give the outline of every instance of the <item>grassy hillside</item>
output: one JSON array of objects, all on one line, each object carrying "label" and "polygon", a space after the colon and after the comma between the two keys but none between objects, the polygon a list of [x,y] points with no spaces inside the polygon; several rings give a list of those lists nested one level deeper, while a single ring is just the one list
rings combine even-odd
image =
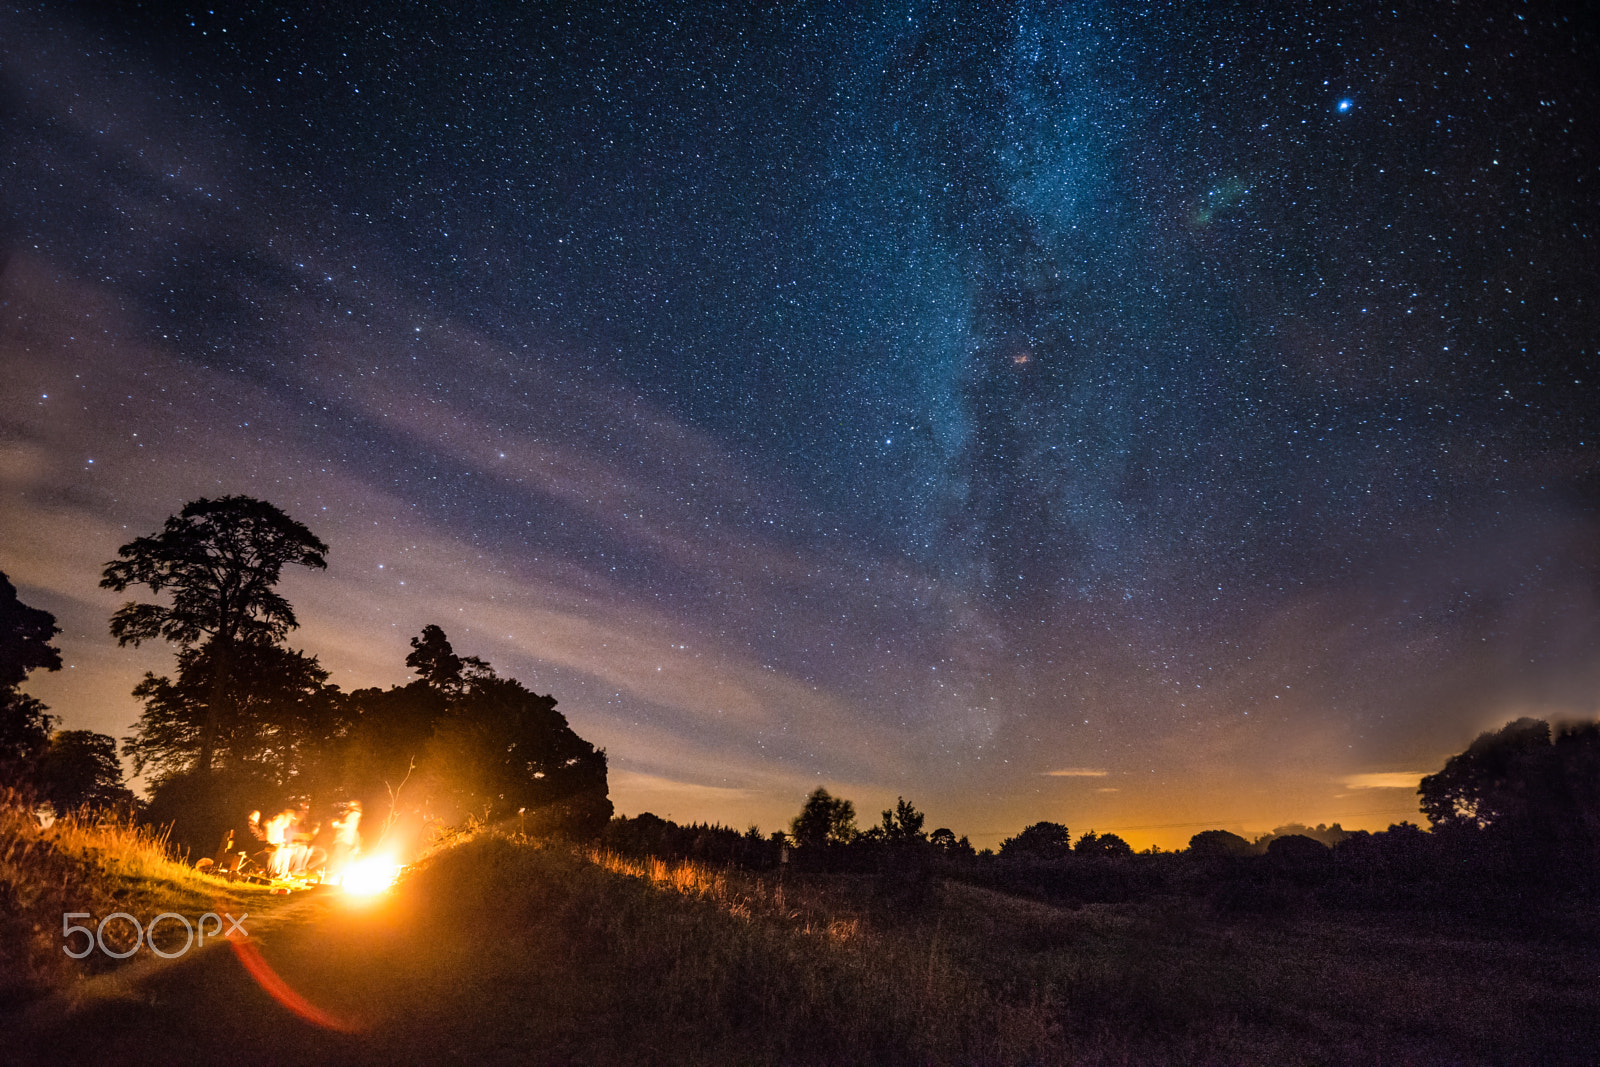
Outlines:
[{"label": "grassy hillside", "polygon": [[[143,921],[169,911],[192,917],[231,906],[238,915],[241,903],[265,894],[198,874],[192,867],[172,860],[162,835],[113,816],[60,819],[43,829],[29,807],[0,796],[0,1008],[68,987],[84,978],[116,968],[119,962],[96,950],[78,961],[64,953],[63,914],[90,912],[91,923],[114,912],[127,912]],[[105,926],[105,942],[113,952],[125,952],[132,942],[132,927],[119,921]],[[163,950],[172,952],[184,941],[181,927],[169,923],[158,928]],[[149,955],[142,949],[130,961]]]},{"label": "grassy hillside", "polygon": [[685,865],[632,861],[484,835],[435,853],[389,897],[358,906],[330,893],[317,899],[317,917],[260,939],[264,954],[299,994],[348,1026],[343,1034],[301,1023],[269,1000],[223,951],[181,961],[154,978],[139,999],[102,1005],[33,1033],[41,1058],[90,1057],[113,1046],[121,1062],[584,1063],[740,1064],[1329,1063],[1584,1063],[1600,1043],[1595,947],[1553,940],[1534,942],[1323,919],[1243,923],[1176,900],[1065,909],[973,887],[939,883],[913,908],[868,877],[819,875],[791,882]]}]

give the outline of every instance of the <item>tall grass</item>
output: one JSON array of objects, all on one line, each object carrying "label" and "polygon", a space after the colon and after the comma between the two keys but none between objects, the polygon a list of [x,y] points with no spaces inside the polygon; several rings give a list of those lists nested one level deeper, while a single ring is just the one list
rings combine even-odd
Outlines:
[{"label": "tall grass", "polygon": [[236,1062],[247,1047],[259,1062],[558,1064],[875,1065],[1466,1063],[1593,1063],[1600,1040],[1599,948],[1588,943],[1538,942],[1353,923],[1334,917],[1241,921],[1180,896],[1064,908],[961,883],[939,883],[908,912],[880,875],[746,873],[689,862],[630,859],[484,829],[437,847],[411,867],[392,893],[355,904],[333,894],[309,900],[313,922],[287,923],[262,940],[276,968],[311,1004],[360,1025],[347,1034],[286,1025],[282,1015],[240,1008],[224,955],[165,970],[148,1004],[79,1021],[59,1024],[32,1037],[45,1063],[87,1061],[109,1033],[141,1052],[129,1062]]},{"label": "tall grass", "polygon": [[[199,873],[174,858],[165,834],[120,814],[85,812],[63,816],[45,827],[27,798],[12,790],[0,791],[0,1003],[21,1000],[115,965],[115,959],[97,951],[78,961],[64,953],[63,918],[67,913],[89,913],[91,926],[112,912],[129,912],[142,922],[166,910],[193,917],[210,909],[217,900],[238,900],[238,888]],[[119,922],[105,925],[104,938],[108,948],[119,953],[133,945],[133,927]],[[164,937],[183,938],[175,925],[161,931]]]},{"label": "tall grass", "polygon": [[430,928],[417,936],[441,982],[426,993],[448,1003],[430,1021],[521,1012],[518,1035],[494,1034],[498,1042],[534,1041],[557,1062],[981,1064],[1087,1063],[1578,1062],[1600,1042],[1600,999],[1586,977],[1600,960],[1594,945],[1528,946],[1331,921],[1236,922],[1182,897],[1065,909],[959,883],[939,884],[913,916],[886,916],[873,905],[882,888],[871,876],[755,874],[699,864],[516,842],[490,834],[435,854],[403,889]]},{"label": "tall grass", "polygon": [[779,920],[804,934],[825,936],[834,941],[848,941],[861,936],[866,928],[862,908],[845,893],[829,892],[826,880],[788,882],[782,874],[761,875],[731,867],[719,868],[688,859],[669,860],[625,856],[605,849],[591,848],[582,853],[591,863],[608,871],[643,880],[658,888],[711,903],[735,918],[747,920],[758,918]]},{"label": "tall grass", "polygon": [[[405,991],[419,1001],[398,1014],[411,1021],[442,997],[449,1005],[437,1017],[518,1015],[524,1039],[559,1062],[768,1063],[991,1063],[1027,1061],[1049,1020],[997,1034],[984,1016],[996,1007],[981,984],[950,965],[938,940],[871,937],[867,920],[827,878],[807,887],[690,862],[627,858],[604,852],[518,842],[491,833],[438,852],[420,864],[400,890],[416,912],[415,940],[427,948],[430,985]],[[1021,1019],[1028,1006],[998,1012]]]}]

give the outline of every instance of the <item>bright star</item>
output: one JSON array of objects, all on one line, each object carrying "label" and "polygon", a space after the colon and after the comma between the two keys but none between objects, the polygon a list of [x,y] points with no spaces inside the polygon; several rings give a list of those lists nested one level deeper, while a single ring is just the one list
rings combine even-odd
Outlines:
[{"label": "bright star", "polygon": [[1353,101],[1349,99],[1344,99],[1338,102],[1337,109],[1340,113],[1347,112],[1353,107]]}]

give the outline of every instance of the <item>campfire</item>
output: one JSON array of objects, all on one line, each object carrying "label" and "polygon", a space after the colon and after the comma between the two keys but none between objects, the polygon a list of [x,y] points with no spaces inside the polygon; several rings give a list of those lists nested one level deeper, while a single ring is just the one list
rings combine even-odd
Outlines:
[{"label": "campfire", "polygon": [[380,894],[393,884],[404,867],[390,851],[364,855],[360,834],[362,812],[359,802],[351,802],[326,826],[308,819],[305,807],[284,810],[264,820],[259,810],[249,814],[248,831],[264,847],[253,856],[235,847],[233,833],[230,829],[218,851],[221,861],[202,860],[199,865],[233,879],[237,878],[272,886],[277,893],[323,885],[337,885],[356,897]]},{"label": "campfire", "polygon": [[340,879],[340,886],[349,894],[360,896],[370,896],[384,892],[394,883],[403,869],[403,865],[386,856],[376,855],[356,860],[347,867]]}]

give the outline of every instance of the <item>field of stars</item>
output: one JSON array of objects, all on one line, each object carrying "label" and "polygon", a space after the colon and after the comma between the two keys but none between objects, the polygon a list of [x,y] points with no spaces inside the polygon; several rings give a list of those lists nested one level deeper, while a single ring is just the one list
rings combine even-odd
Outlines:
[{"label": "field of stars", "polygon": [[556,698],[577,731],[607,749],[617,810],[781,829],[815,785],[853,799],[868,823],[899,795],[982,847],[1044,818],[1169,848],[1210,827],[1256,834],[1291,820],[1377,829],[1416,814],[1415,782],[1484,731],[1521,715],[1590,720],[1600,711],[1600,156],[1597,16],[1584,4],[803,3],[749,6],[657,4],[175,6],[4,4],[0,29],[0,571],[59,621],[67,669],[29,682],[67,727],[127,734],[142,672],[170,670],[171,647],[116,648],[106,624],[122,598],[96,588],[102,564],[193,498],[242,492],[274,502],[329,543],[328,570],[284,579],[303,626],[291,635],[346,689],[403,682],[408,638],[438,622],[458,648]]}]

